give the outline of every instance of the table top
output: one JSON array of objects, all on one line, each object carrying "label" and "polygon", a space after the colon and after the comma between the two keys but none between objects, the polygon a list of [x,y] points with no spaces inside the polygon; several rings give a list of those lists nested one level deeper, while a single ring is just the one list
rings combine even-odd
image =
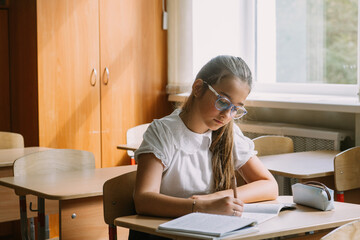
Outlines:
[{"label": "table top", "polygon": [[[279,213],[279,216],[266,221],[258,225],[259,229],[259,232],[234,237],[228,239],[246,239],[248,240],[263,239],[302,233],[312,231],[335,228],[349,222],[360,218],[360,205],[347,203],[335,202],[335,209],[330,211],[321,211],[303,206],[299,205],[296,205],[296,210],[283,211]],[[130,216],[120,217],[115,219],[115,225],[136,230],[164,236],[171,236],[155,232],[158,226],[163,223],[170,220],[169,218],[153,217],[134,215]],[[292,196],[280,196],[276,202],[291,203],[292,201]]]},{"label": "table top", "polygon": [[298,152],[292,153],[262,156],[259,157],[264,164],[273,174],[294,178],[303,179],[321,177],[332,176],[334,173],[334,158],[340,151],[324,150],[322,151],[316,151]]},{"label": "table top", "polygon": [[96,196],[101,196],[103,193],[103,185],[107,180],[120,175],[137,169],[137,165],[125,165],[127,166],[122,166],[107,168],[88,169],[86,170],[66,172],[57,172],[49,174],[39,175],[30,175],[0,178],[0,185],[14,189],[17,195],[23,195],[32,194],[43,198],[55,200],[64,200]]},{"label": "table top", "polygon": [[47,150],[51,149],[50,148],[40,147],[28,147],[24,148],[18,148],[4,149],[0,149],[0,167],[7,167],[12,166],[14,161],[18,158],[31,153]]},{"label": "table top", "polygon": [[138,149],[140,145],[141,144],[121,144],[117,146],[117,149],[128,150],[134,151]]}]

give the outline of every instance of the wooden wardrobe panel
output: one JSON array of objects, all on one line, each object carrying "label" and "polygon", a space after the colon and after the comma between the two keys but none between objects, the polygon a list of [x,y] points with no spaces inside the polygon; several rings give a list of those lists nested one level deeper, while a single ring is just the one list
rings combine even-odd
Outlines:
[{"label": "wooden wardrobe panel", "polygon": [[135,121],[143,123],[152,121],[155,118],[160,118],[171,113],[172,109],[171,105],[167,99],[166,89],[167,81],[167,31],[162,29],[162,0],[156,0],[148,1],[142,0],[141,3],[142,6],[140,15],[142,15],[139,28],[142,30],[140,35],[143,40],[141,43],[141,52],[138,54],[146,57],[139,57],[140,66],[144,66],[144,71],[139,72],[139,76],[136,80],[136,92],[139,97],[133,96],[136,109],[142,109],[142,111],[135,111]]},{"label": "wooden wardrobe panel", "polygon": [[[126,143],[126,130],[137,125],[150,122],[155,118],[159,118],[171,112],[165,91],[166,83],[166,31],[161,29],[162,4],[161,0],[105,0],[100,2],[100,43],[101,75],[102,79],[101,90],[102,140],[102,166],[107,167],[111,166],[129,164],[129,158],[126,152],[116,149],[117,144]],[[109,78],[108,80],[105,68],[109,69]]]},{"label": "wooden wardrobe panel", "polygon": [[[100,144],[100,95],[99,64],[99,13],[97,0],[51,0],[37,0],[38,57],[38,77],[39,99],[39,132],[40,146],[59,148],[70,148],[90,151],[94,153],[97,167],[101,167]],[[95,86],[90,85],[95,76],[92,69],[98,71]]]},{"label": "wooden wardrobe panel", "polygon": [[11,126],[10,99],[10,95],[9,62],[9,42],[8,19],[8,9],[0,9],[0,87],[0,131],[11,131]]},{"label": "wooden wardrobe panel", "polygon": [[36,2],[27,0],[12,0],[11,5],[9,10],[10,20],[10,68],[11,94],[11,111],[12,131],[22,134],[24,138],[25,146],[39,146],[38,127],[38,96],[37,73],[37,63],[36,58],[37,54],[36,27]]}]

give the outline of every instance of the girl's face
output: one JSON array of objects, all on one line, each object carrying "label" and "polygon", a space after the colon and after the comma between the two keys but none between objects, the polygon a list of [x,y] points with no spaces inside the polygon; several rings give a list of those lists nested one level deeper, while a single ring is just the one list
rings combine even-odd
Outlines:
[{"label": "girl's face", "polygon": [[[207,89],[203,96],[199,100],[199,116],[203,123],[206,130],[210,129],[214,131],[227,124],[232,120],[231,109],[220,111],[215,107],[215,103],[218,98],[211,90],[205,86]],[[245,83],[234,77],[228,77],[221,80],[216,84],[212,86],[217,93],[231,101],[235,106],[244,106],[245,99],[246,99],[250,91],[249,86]]]}]

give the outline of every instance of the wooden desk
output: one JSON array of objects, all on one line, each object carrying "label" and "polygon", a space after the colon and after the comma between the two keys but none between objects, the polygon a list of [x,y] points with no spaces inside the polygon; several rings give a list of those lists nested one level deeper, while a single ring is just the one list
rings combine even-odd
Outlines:
[{"label": "wooden desk", "polygon": [[103,204],[102,199],[103,189],[103,185],[107,180],[130,171],[136,170],[137,166],[118,166],[120,167],[105,168],[59,173],[54,173],[42,175],[23,176],[0,178],[0,184],[9,188],[14,189],[17,195],[24,195],[31,194],[46,199],[59,200],[59,219],[60,227],[59,231],[61,239],[96,239],[107,238],[107,226],[104,221],[103,214]]},{"label": "wooden desk", "polygon": [[[13,177],[13,172],[12,168],[14,161],[18,158],[28,154],[40,151],[48,150],[51,148],[37,147],[28,147],[24,148],[0,149],[0,178],[5,177]],[[1,198],[0,203],[0,223],[5,222],[16,220],[20,220],[19,203],[19,197],[15,195],[13,190],[0,186],[0,194]],[[33,206],[37,207],[36,206],[37,199],[33,196],[28,199],[36,205]],[[28,211],[28,217],[35,217],[36,213]],[[53,210],[50,212],[53,213]],[[57,204],[55,207],[57,208]]]},{"label": "wooden desk", "polygon": [[269,170],[272,173],[278,175],[292,178],[303,179],[317,178],[319,177],[334,176],[334,163],[333,163],[335,155],[339,153],[339,151],[329,151],[325,150],[323,151],[318,151],[298,152],[292,153],[263,156],[259,157],[260,159]]},{"label": "wooden desk", "polygon": [[0,149],[0,168],[9,167],[11,167],[12,169],[13,162],[18,158],[31,153],[47,150],[51,149],[50,148],[40,147],[27,147],[25,148],[20,148],[4,149]]},{"label": "wooden desk", "polygon": [[[271,238],[295,234],[299,234],[312,231],[316,231],[335,228],[349,222],[360,218],[360,205],[347,203],[335,202],[335,210],[325,212],[298,205],[296,210],[286,211],[280,212],[278,216],[258,225],[259,229],[259,232],[239,236],[231,239],[245,239],[250,240]],[[172,237],[169,235],[156,232],[157,227],[161,224],[169,220],[168,218],[150,217],[135,215],[116,218],[114,225],[161,236]],[[280,196],[277,201],[287,203],[292,202],[292,196]]]},{"label": "wooden desk", "polygon": [[126,150],[134,151],[138,149],[140,145],[141,144],[121,144],[117,146],[117,149]]}]

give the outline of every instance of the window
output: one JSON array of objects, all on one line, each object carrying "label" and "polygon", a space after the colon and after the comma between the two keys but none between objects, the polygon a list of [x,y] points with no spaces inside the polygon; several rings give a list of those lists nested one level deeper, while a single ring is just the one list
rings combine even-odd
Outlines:
[{"label": "window", "polygon": [[240,13],[241,5],[239,0],[228,0],[224,1],[214,0],[195,0],[193,3],[193,55],[194,61],[193,72],[193,78],[203,65],[211,59],[211,58],[221,54],[234,55],[240,56],[242,42],[241,35],[241,28]]},{"label": "window", "polygon": [[339,94],[356,94],[357,86],[357,79],[358,17],[358,0],[341,0],[337,1],[327,0],[294,0],[290,1],[284,0],[257,0],[255,6],[255,25],[256,39],[255,54],[256,76],[260,86],[263,85],[263,90],[270,89],[276,82],[281,91],[308,92],[311,87],[313,93],[332,93],[334,89]]},{"label": "window", "polygon": [[[188,22],[188,27],[181,26],[182,32],[172,30],[173,24],[169,25],[169,39],[174,39],[172,31],[180,38],[187,36],[187,43],[182,45],[184,49],[179,49],[179,40],[175,41],[175,46],[169,41],[169,52],[174,49],[184,56],[185,49],[191,49],[191,60],[181,66],[184,70],[177,70],[181,73],[186,72],[192,73],[191,81],[193,81],[197,72],[210,58],[220,54],[227,54],[241,56],[248,64],[253,73],[255,82],[255,91],[266,92],[276,92],[356,96],[359,90],[358,79],[358,0],[244,0],[198,0],[194,1],[184,0],[172,0],[167,2],[169,6],[177,4],[177,8],[187,13],[187,20],[179,18],[172,23]],[[175,62],[179,65],[179,57]]]}]

